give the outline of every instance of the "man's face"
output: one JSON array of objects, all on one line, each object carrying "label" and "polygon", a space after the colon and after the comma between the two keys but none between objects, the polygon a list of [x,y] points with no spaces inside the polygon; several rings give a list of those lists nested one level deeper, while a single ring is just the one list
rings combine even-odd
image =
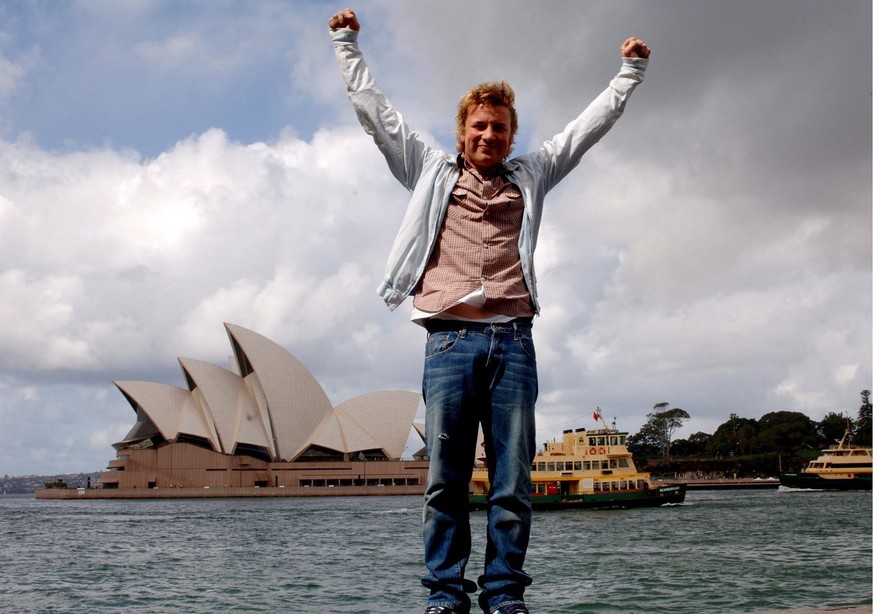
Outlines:
[{"label": "man's face", "polygon": [[505,106],[494,106],[487,104],[483,104],[471,110],[466,119],[464,134],[464,158],[480,172],[487,171],[499,164],[508,156],[512,144],[511,123],[511,113],[509,108]]}]

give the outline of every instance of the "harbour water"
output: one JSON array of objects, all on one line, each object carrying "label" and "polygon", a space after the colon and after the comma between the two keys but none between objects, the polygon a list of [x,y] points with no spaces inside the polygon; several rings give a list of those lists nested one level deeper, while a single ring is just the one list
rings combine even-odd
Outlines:
[{"label": "harbour water", "polygon": [[[367,497],[130,501],[45,501],[9,495],[0,497],[0,608],[7,613],[120,612],[267,612],[409,614],[422,612],[427,595],[418,582],[422,572],[420,534],[420,497]],[[871,493],[870,492],[691,491],[684,505],[656,509],[544,512],[536,514],[526,570],[535,578],[526,598],[534,613],[733,613],[871,604]],[[467,576],[476,579],[482,564],[485,512],[473,513],[474,551]]]}]

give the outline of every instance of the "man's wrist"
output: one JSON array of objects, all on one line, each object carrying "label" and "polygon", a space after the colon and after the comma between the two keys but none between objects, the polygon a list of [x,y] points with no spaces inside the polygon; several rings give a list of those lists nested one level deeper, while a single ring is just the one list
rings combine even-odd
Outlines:
[{"label": "man's wrist", "polygon": [[353,30],[349,28],[342,28],[334,30],[329,30],[332,41],[337,42],[356,42],[358,39],[359,31]]},{"label": "man's wrist", "polygon": [[649,60],[645,58],[622,57],[622,68],[628,68],[639,73],[645,73]]}]

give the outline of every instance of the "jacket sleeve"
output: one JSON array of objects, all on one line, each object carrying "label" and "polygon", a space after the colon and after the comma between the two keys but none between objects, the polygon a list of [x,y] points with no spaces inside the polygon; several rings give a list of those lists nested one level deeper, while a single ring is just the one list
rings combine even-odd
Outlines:
[{"label": "jacket sleeve", "polygon": [[374,80],[358,46],[358,32],[348,29],[331,31],[332,41],[349,97],[359,121],[367,134],[371,136],[385,158],[390,170],[397,180],[409,190],[413,190],[421,173],[424,161],[430,150],[420,139],[417,134],[409,129],[400,113],[396,111]]},{"label": "jacket sleeve", "polygon": [[576,118],[567,125],[563,131],[548,141],[537,151],[531,153],[529,161],[540,167],[544,183],[543,188],[548,191],[578,165],[582,156],[607,133],[623,113],[627,102],[633,91],[643,80],[648,60],[637,58],[623,58],[622,66],[619,72],[611,81],[608,87]]}]

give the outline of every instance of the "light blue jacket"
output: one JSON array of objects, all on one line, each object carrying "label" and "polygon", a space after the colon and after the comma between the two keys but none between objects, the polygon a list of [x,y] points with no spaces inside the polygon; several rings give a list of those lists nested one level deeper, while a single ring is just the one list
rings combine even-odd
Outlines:
[{"label": "light blue jacket", "polygon": [[[427,146],[407,125],[376,84],[357,44],[357,32],[345,28],[330,33],[351,101],[361,124],[382,152],[394,177],[411,192],[411,199],[389,255],[384,279],[377,291],[392,311],[401,304],[415,288],[424,270],[443,222],[451,192],[459,177],[458,156]],[[535,310],[539,313],[533,257],[540,225],[545,195],[579,163],[581,156],[603,136],[621,115],[632,91],[643,79],[648,60],[624,57],[622,68],[607,88],[574,120],[560,133],[534,151],[505,162],[506,177],[522,191],[525,209],[518,245],[523,273]]]}]

